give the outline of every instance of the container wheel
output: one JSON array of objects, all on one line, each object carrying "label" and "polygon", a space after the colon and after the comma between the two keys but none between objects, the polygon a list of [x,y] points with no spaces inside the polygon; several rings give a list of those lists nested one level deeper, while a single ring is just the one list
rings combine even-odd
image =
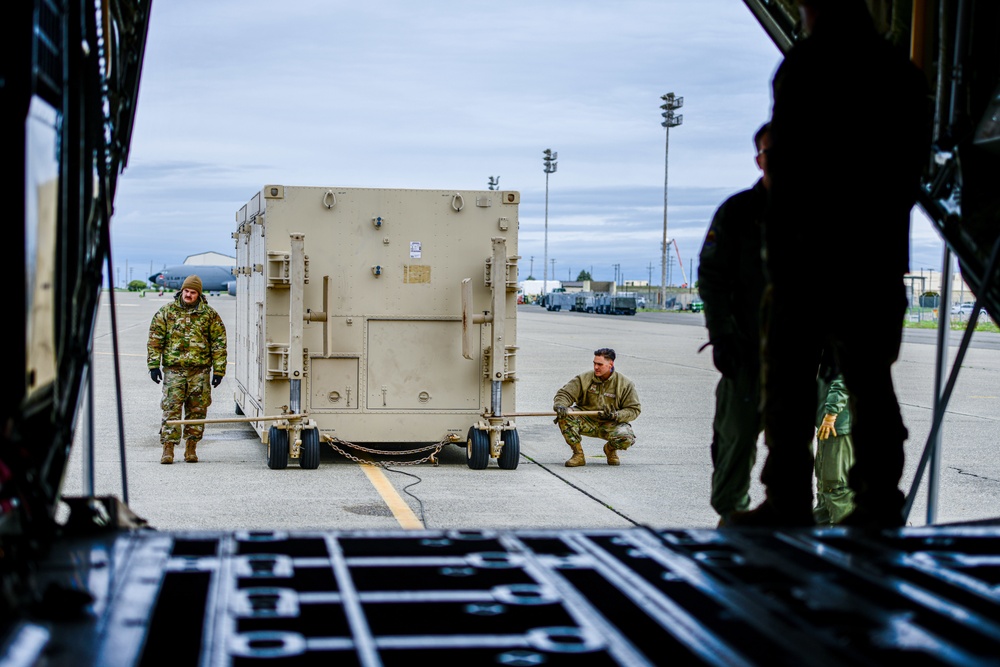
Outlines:
[{"label": "container wheel", "polygon": [[501,432],[501,438],[503,445],[498,460],[498,466],[503,469],[509,470],[513,470],[517,468],[519,461],[520,452],[519,443],[519,437],[516,429],[512,430],[505,430]]},{"label": "container wheel", "polygon": [[477,429],[473,426],[469,430],[467,438],[467,463],[469,468],[476,470],[485,469],[489,463],[490,451],[489,434],[485,431]]},{"label": "container wheel", "polygon": [[289,451],[287,431],[272,426],[269,430],[268,437],[267,462],[268,468],[276,470],[286,468],[288,463],[288,455]]},{"label": "container wheel", "polygon": [[319,429],[304,429],[301,436],[302,442],[300,450],[300,468],[305,469],[315,469],[319,467],[320,459],[320,446]]}]

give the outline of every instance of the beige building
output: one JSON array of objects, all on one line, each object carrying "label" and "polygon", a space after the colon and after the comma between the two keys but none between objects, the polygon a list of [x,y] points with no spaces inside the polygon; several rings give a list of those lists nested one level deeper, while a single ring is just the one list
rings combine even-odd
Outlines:
[{"label": "beige building", "polygon": [[232,266],[236,266],[236,259],[237,258],[212,251],[190,255],[184,259],[183,265],[209,265]]}]

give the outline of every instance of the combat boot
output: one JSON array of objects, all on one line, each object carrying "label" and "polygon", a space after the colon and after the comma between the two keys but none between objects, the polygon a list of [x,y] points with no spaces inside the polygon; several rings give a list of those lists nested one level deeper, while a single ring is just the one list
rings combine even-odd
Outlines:
[{"label": "combat boot", "polygon": [[573,452],[573,456],[565,462],[565,467],[577,467],[586,465],[585,457],[581,443],[569,444]]},{"label": "combat boot", "polygon": [[607,464],[611,466],[616,466],[620,465],[620,460],[617,451],[610,443],[606,443],[603,449],[606,456]]},{"label": "combat boot", "polygon": [[185,462],[190,462],[194,463],[199,461],[196,453],[196,441],[187,441],[184,456]]},{"label": "combat boot", "polygon": [[163,445],[163,446],[160,464],[172,464],[174,456],[174,443],[167,443]]}]

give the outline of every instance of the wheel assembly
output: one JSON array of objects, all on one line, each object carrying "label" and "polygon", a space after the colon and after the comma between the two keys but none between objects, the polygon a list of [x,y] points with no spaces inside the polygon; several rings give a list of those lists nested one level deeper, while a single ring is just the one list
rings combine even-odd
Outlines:
[{"label": "wheel assembly", "polygon": [[486,468],[489,462],[490,454],[490,450],[489,435],[487,431],[479,430],[474,426],[469,429],[467,440],[467,463],[470,469],[480,470]]},{"label": "wheel assembly", "polygon": [[271,469],[286,469],[288,462],[288,455],[289,451],[288,434],[286,430],[271,426],[268,433],[267,465]]},{"label": "wheel assembly", "polygon": [[318,428],[308,428],[301,431],[300,468],[307,469],[315,469],[319,467],[320,459],[320,441]]},{"label": "wheel assembly", "polygon": [[520,456],[519,437],[516,429],[502,431],[501,438],[503,445],[498,460],[498,464],[500,468],[508,470],[513,470],[517,468]]}]

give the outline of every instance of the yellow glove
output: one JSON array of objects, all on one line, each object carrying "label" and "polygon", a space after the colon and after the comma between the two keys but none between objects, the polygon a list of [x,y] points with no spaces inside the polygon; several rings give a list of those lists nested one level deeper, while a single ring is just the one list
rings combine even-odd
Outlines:
[{"label": "yellow glove", "polygon": [[835,428],[835,424],[837,416],[832,414],[826,414],[824,417],[818,431],[818,440],[825,440],[838,435]]}]

